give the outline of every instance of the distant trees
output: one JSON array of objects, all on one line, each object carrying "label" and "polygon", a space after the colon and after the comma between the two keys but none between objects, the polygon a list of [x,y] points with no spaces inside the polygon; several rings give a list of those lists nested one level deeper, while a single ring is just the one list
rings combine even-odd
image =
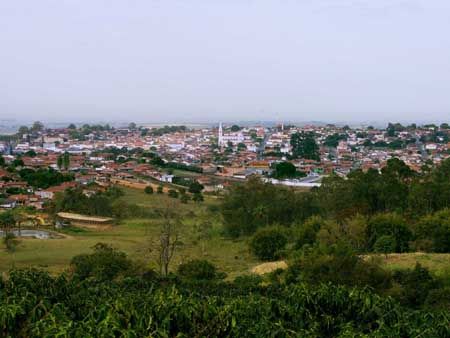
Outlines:
[{"label": "distant trees", "polygon": [[290,143],[292,147],[292,151],[294,158],[300,158],[313,160],[318,161],[320,160],[319,152],[319,148],[316,142],[314,137],[314,133],[310,132],[303,132],[299,133],[292,134],[291,138]]},{"label": "distant trees", "polygon": [[334,148],[338,146],[339,141],[343,140],[347,140],[347,134],[341,134],[335,133],[335,134],[327,136],[323,144],[329,147],[334,147]]},{"label": "distant trees", "polygon": [[113,203],[124,193],[119,188],[111,188],[105,192],[98,192],[90,196],[84,195],[82,188],[70,188],[61,193],[57,193],[50,206],[50,210],[53,215],[61,211],[73,212],[93,216],[102,216],[111,217],[118,214],[123,214],[123,212],[128,210],[116,210],[116,207],[120,209],[127,209],[128,206]]},{"label": "distant trees", "polygon": [[35,121],[32,126],[30,130],[32,132],[41,132],[44,128],[44,127],[43,123],[39,121]]},{"label": "distant trees", "polygon": [[232,236],[238,236],[242,234],[251,234],[261,227],[274,224],[287,225],[291,224],[296,219],[301,220],[306,219],[317,211],[310,194],[295,193],[289,189],[262,182],[259,178],[253,177],[244,184],[233,186],[228,194],[224,198],[221,209],[224,222],[224,226],[227,233]]},{"label": "distant trees", "polygon": [[70,155],[68,152],[64,152],[64,154],[58,156],[57,159],[57,165],[60,170],[65,169],[63,170],[68,170],[70,166]]},{"label": "distant trees", "polygon": [[19,176],[31,186],[35,188],[40,188],[45,189],[51,186],[58,185],[64,182],[74,181],[74,175],[70,174],[61,173],[51,168],[46,169],[42,168],[36,170],[27,168],[19,170]]},{"label": "distant trees", "polygon": [[272,175],[274,178],[281,179],[291,178],[302,177],[306,176],[306,174],[302,172],[297,171],[297,168],[290,162],[281,162],[274,165],[274,171]]}]

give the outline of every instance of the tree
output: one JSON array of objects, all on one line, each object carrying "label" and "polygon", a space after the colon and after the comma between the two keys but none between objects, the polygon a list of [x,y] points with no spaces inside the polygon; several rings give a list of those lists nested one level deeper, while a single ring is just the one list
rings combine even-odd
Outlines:
[{"label": "tree", "polygon": [[234,132],[239,132],[237,131],[241,130],[240,126],[239,126],[235,124],[231,126],[231,131]]},{"label": "tree", "polygon": [[431,240],[431,245],[430,250],[434,252],[443,253],[450,253],[450,209],[444,209],[433,214],[422,217],[417,223],[415,230],[415,234],[418,240]]},{"label": "tree", "polygon": [[13,232],[8,232],[4,234],[3,241],[4,244],[7,252],[10,253],[14,252],[19,242]]},{"label": "tree", "polygon": [[247,146],[243,143],[238,143],[237,148],[238,151],[246,150],[247,148]]},{"label": "tree", "polygon": [[0,213],[0,226],[3,230],[6,233],[10,231],[15,225],[15,220],[13,212],[10,210]]},{"label": "tree", "polygon": [[158,194],[162,194],[163,192],[163,186],[161,185],[160,184],[157,188],[157,192]]},{"label": "tree", "polygon": [[200,193],[194,193],[192,199],[195,202],[203,202],[204,200],[204,199],[203,195],[199,192]]},{"label": "tree", "polygon": [[204,186],[197,181],[195,180],[189,184],[189,192],[193,194],[200,193],[204,188]]},{"label": "tree", "polygon": [[268,261],[273,260],[279,258],[280,251],[284,249],[287,243],[287,237],[282,229],[274,227],[270,228],[265,228],[260,230],[255,233],[250,242],[250,248],[253,254],[255,254],[259,259]]},{"label": "tree", "polygon": [[132,263],[123,252],[117,250],[108,244],[102,243],[98,243],[93,247],[94,251],[92,254],[83,254],[73,257],[71,261],[73,272],[78,278],[82,279],[93,278],[104,281],[109,281],[115,278],[120,274],[123,274],[130,270]]},{"label": "tree", "polygon": [[302,224],[294,225],[295,232],[295,249],[301,249],[305,245],[312,245],[316,242],[317,234],[322,226],[325,222],[321,217],[317,216],[313,216],[308,219]]},{"label": "tree", "polygon": [[146,186],[144,190],[145,193],[148,194],[153,194],[154,190],[153,187],[149,185],[150,186]]},{"label": "tree", "polygon": [[314,137],[314,133],[308,132],[302,132],[300,133],[296,133],[291,136],[290,142],[292,147],[292,151],[294,158],[301,158],[313,160],[318,161],[320,160],[319,152],[319,148],[316,142]]},{"label": "tree", "polygon": [[379,253],[384,253],[387,259],[387,254],[390,253],[395,252],[396,248],[396,241],[394,237],[390,235],[383,235],[377,239],[373,246],[373,251]]},{"label": "tree", "polygon": [[295,166],[290,162],[280,162],[275,165],[275,169],[273,175],[276,179],[292,178],[297,176],[297,170]]},{"label": "tree", "polygon": [[159,241],[149,249],[152,250],[156,250],[157,256],[157,265],[159,266],[160,274],[166,277],[169,272],[169,267],[176,250],[181,244],[179,237],[179,229],[181,225],[181,221],[178,214],[175,213],[175,207],[172,203],[168,203],[157,211],[160,218],[159,223],[160,227],[159,234]]},{"label": "tree", "polygon": [[136,130],[137,126],[136,127],[136,123],[132,122],[130,124],[129,122],[128,129],[129,129],[133,131]]},{"label": "tree", "polygon": [[408,227],[404,218],[398,214],[390,213],[385,214],[380,214],[376,215],[369,220],[367,232],[368,232],[368,242],[369,248],[373,250],[375,244],[380,237],[385,236],[392,236],[395,241],[395,248],[394,252],[400,253],[409,251],[409,242],[412,238],[412,232]]},{"label": "tree", "polygon": [[28,134],[30,131],[28,127],[26,126],[20,126],[18,130],[18,134],[21,136]]},{"label": "tree", "polygon": [[31,129],[32,132],[39,132],[43,130],[44,128],[44,127],[43,123],[39,121],[35,121],[32,126]]},{"label": "tree", "polygon": [[72,124],[69,124],[67,128],[71,130],[76,130],[77,128],[75,124],[71,123]]},{"label": "tree", "polygon": [[208,220],[204,220],[194,225],[194,230],[196,235],[196,239],[201,242],[201,248],[202,254],[205,254],[205,245],[206,241],[210,239],[212,236],[211,237],[211,232],[213,227],[211,222]]},{"label": "tree", "polygon": [[65,170],[68,170],[70,166],[70,154],[68,152],[64,152],[62,159],[62,164]]},{"label": "tree", "polygon": [[5,165],[5,160],[1,154],[0,155],[0,167],[6,166]]}]

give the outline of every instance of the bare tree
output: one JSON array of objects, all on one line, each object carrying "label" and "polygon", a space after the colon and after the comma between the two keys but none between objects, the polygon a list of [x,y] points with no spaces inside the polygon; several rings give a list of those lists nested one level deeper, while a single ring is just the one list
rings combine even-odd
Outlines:
[{"label": "bare tree", "polygon": [[169,201],[161,208],[157,211],[160,217],[160,229],[158,241],[153,241],[149,250],[156,253],[156,262],[162,276],[167,276],[169,271],[169,266],[176,250],[181,245],[179,231],[181,224],[181,220],[175,210],[175,206],[173,202]]}]

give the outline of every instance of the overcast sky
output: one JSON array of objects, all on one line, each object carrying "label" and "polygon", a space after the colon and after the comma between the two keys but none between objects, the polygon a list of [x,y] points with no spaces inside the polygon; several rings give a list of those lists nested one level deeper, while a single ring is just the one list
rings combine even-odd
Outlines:
[{"label": "overcast sky", "polygon": [[130,120],[149,122],[258,120],[327,121],[450,120],[450,0],[444,0],[177,0],[0,0],[0,119],[60,121]]}]

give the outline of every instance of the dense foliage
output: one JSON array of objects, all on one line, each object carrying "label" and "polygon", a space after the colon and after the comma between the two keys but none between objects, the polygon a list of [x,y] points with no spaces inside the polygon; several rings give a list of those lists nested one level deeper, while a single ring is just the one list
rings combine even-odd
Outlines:
[{"label": "dense foliage", "polygon": [[50,168],[46,169],[39,169],[35,170],[33,169],[25,168],[19,171],[19,176],[31,186],[35,188],[41,188],[45,189],[51,186],[59,185],[64,182],[73,181],[74,177],[72,174],[64,174]]},{"label": "dense foliage", "polygon": [[43,271],[11,271],[9,279],[0,282],[0,335],[14,337],[39,337],[60,336],[83,337],[142,337],[146,336],[165,337],[183,336],[192,337],[269,337],[350,337],[366,335],[381,337],[448,337],[450,333],[450,320],[448,312],[436,312],[414,311],[403,308],[392,299],[380,297],[366,288],[352,288],[322,284],[314,287],[303,284],[280,286],[256,287],[250,292],[236,284],[225,283],[176,286],[176,282],[163,283],[139,277],[129,277],[119,281],[80,280],[63,275],[52,277]]},{"label": "dense foliage", "polygon": [[298,192],[294,190],[261,182],[256,178],[250,179],[247,183],[232,188],[223,201],[221,209],[226,233],[232,236],[248,235],[263,227],[278,224],[292,230],[297,249],[305,245],[331,245],[343,240],[358,252],[379,252],[384,253],[395,252],[400,253],[415,250],[444,253],[450,251],[450,159],[444,160],[438,167],[425,167],[421,174],[412,170],[403,162],[395,158],[388,161],[386,166],[380,171],[372,170],[365,172],[359,170],[351,172],[346,179],[333,175],[324,179],[320,188],[316,188],[308,193]]},{"label": "dense foliage", "polygon": [[284,249],[288,241],[288,239],[285,233],[281,228],[273,227],[269,227],[262,229],[258,230],[252,238],[250,242],[250,249],[259,259],[264,260],[274,260],[280,257],[280,251]]},{"label": "dense foliage", "polygon": [[319,147],[317,144],[313,133],[309,132],[303,132],[299,133],[292,134],[291,138],[290,143],[292,147],[292,153],[294,158],[301,158],[318,161],[320,160]]}]

